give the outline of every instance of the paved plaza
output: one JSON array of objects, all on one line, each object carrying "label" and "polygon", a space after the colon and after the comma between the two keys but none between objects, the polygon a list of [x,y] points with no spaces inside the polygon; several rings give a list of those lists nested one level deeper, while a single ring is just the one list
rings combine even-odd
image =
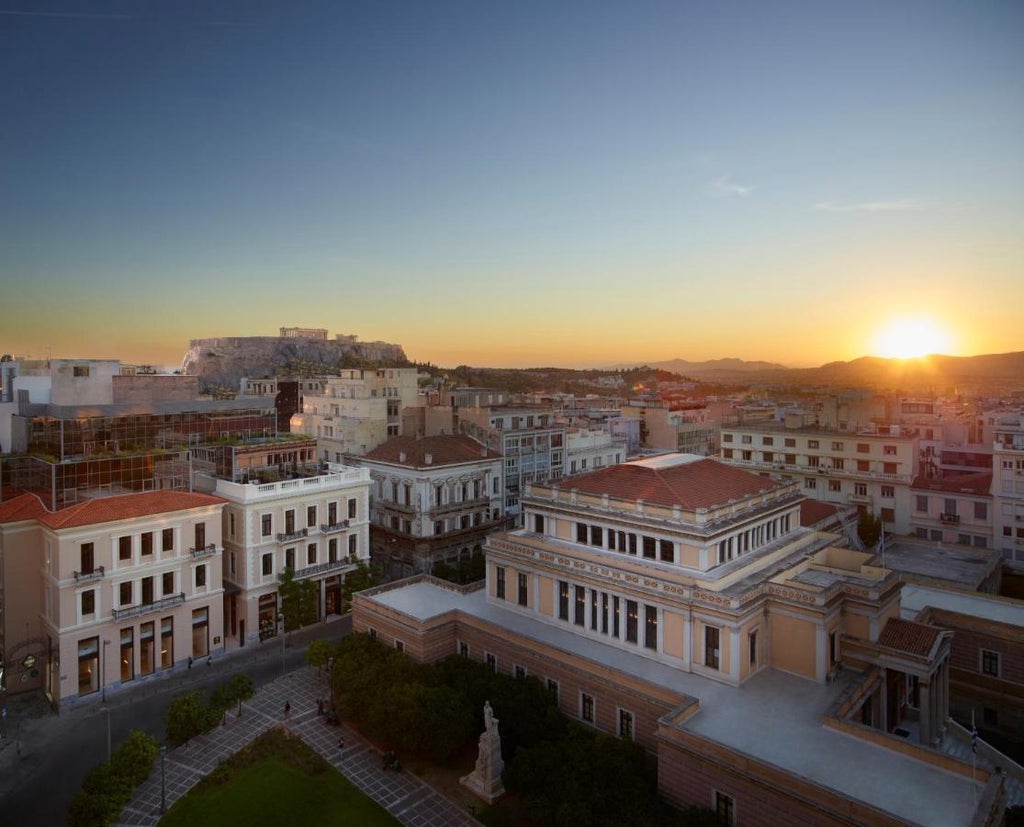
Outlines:
[{"label": "paved plaza", "polygon": [[[325,679],[314,669],[305,667],[275,680],[259,689],[250,701],[242,704],[242,716],[229,711],[226,724],[177,748],[168,750],[162,765],[168,808],[225,759],[274,726],[282,724],[318,752],[362,791],[404,824],[416,827],[439,827],[443,825],[478,825],[477,821],[461,806],[445,797],[407,771],[386,771],[381,768],[381,752],[345,724],[330,727],[317,711],[317,699],[325,697],[328,691]],[[158,756],[151,777],[136,789],[134,796],[122,813],[119,824],[129,827],[158,824],[161,806],[161,762]],[[286,702],[291,705],[288,720],[283,716]],[[344,738],[345,749],[338,749],[339,738]]]}]

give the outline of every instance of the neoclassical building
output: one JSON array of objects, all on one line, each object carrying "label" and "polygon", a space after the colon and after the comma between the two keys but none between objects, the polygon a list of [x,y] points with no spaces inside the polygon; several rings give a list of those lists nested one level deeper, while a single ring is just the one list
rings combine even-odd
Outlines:
[{"label": "neoclassical building", "polygon": [[536,675],[557,695],[562,712],[600,730],[635,740],[657,758],[661,792],[675,803],[711,806],[730,824],[971,824],[976,814],[1005,807],[1004,780],[988,766],[976,769],[948,754],[947,745],[970,737],[948,719],[950,634],[939,627],[900,618],[901,577],[872,553],[846,548],[843,537],[800,525],[800,484],[771,480],[711,459],[675,454],[620,465],[568,479],[532,484],[523,495],[523,529],[493,536],[488,542],[486,586],[462,590],[422,577],[363,592],[355,600],[354,626],[427,662],[460,652],[513,675]]}]

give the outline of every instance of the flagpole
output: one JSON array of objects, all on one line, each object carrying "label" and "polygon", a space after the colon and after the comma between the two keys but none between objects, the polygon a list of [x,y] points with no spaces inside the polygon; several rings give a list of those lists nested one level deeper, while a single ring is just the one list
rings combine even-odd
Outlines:
[{"label": "flagpole", "polygon": [[972,709],[971,751],[972,755],[972,787],[975,803],[977,802],[977,788],[975,774],[976,759],[977,739],[977,732],[975,724],[975,718],[974,709]]}]

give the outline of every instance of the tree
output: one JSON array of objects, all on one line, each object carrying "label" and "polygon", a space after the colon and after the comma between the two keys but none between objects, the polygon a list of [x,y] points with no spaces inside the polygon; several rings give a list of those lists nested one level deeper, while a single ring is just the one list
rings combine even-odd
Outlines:
[{"label": "tree", "polygon": [[221,720],[222,711],[204,704],[199,692],[193,690],[175,697],[170,703],[164,713],[165,730],[168,741],[175,745],[184,744],[193,737],[209,731]]},{"label": "tree", "polygon": [[379,567],[367,564],[366,560],[357,560],[355,568],[346,574],[341,588],[342,596],[342,612],[345,613],[351,610],[351,599],[353,594],[378,584],[382,578]]},{"label": "tree", "polygon": [[281,611],[284,616],[284,626],[286,633],[318,621],[319,595],[315,582],[311,579],[303,580],[295,580],[292,568],[285,568],[281,574],[278,590],[280,601]]},{"label": "tree", "polygon": [[883,529],[882,524],[880,519],[865,509],[859,513],[857,528],[858,534],[863,544],[868,548],[872,548],[877,545]]},{"label": "tree", "polygon": [[318,668],[318,675],[322,667],[326,665],[330,655],[331,647],[327,642],[321,639],[317,639],[310,642],[304,654],[307,665]]}]

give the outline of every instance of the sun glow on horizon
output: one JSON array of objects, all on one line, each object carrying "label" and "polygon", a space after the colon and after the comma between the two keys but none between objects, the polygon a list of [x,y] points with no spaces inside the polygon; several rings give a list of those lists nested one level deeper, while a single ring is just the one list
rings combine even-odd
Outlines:
[{"label": "sun glow on horizon", "polygon": [[881,357],[906,359],[919,357],[948,351],[950,344],[950,335],[941,329],[930,319],[921,317],[913,318],[904,317],[891,320],[887,325],[875,334],[873,351]]}]

